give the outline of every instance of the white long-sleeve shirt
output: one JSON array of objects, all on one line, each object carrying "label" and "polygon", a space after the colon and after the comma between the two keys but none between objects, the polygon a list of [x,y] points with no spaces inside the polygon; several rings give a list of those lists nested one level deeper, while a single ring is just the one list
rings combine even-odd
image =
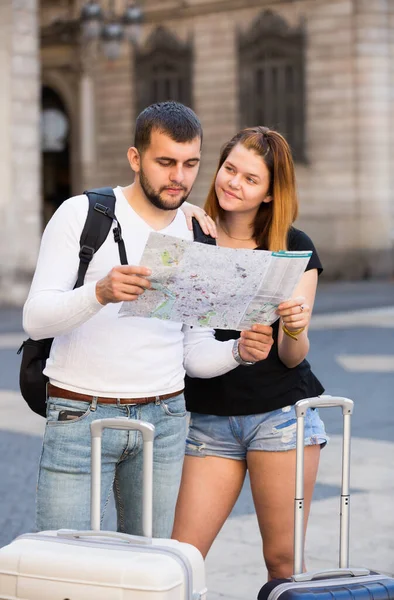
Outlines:
[{"label": "white long-sleeve shirt", "polygon": [[[55,337],[44,372],[52,383],[60,387],[85,394],[113,397],[135,397],[161,395],[182,389],[185,370],[193,377],[212,377],[224,373],[238,366],[231,353],[233,341],[221,342],[214,339],[213,330],[205,328],[191,328],[180,323],[137,317],[118,318],[120,304],[112,303],[102,306],[96,298],[96,282],[107,275],[113,267],[120,264],[118,248],[111,232],[90,263],[83,286],[74,290],[79,263],[79,240],[88,212],[88,199],[84,194],[69,199],[62,204],[46,227],[42,240],[36,269],[29,295],[24,307],[23,323],[25,331],[34,339]],[[153,230],[129,205],[120,187],[116,187],[115,213],[120,223],[130,265],[138,265],[149,234]],[[192,240],[182,211],[178,211],[174,220],[162,233]]]}]

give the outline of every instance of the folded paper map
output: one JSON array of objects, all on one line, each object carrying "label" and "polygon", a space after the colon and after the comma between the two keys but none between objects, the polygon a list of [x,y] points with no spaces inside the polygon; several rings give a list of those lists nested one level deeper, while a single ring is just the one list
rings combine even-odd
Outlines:
[{"label": "folded paper map", "polygon": [[151,232],[139,264],[150,268],[152,288],[143,293],[137,300],[123,303],[119,312],[120,317],[136,316],[169,320],[191,325],[236,330],[249,329],[254,323],[271,324],[278,318],[275,311],[281,302],[290,299],[307,265],[312,252],[286,251],[277,252],[226,248],[198,243],[158,233]]}]

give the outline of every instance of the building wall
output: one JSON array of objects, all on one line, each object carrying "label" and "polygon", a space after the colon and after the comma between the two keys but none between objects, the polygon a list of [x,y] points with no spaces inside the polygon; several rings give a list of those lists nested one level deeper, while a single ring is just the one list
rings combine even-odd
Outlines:
[{"label": "building wall", "polygon": [[391,186],[391,172],[393,161],[391,138],[391,112],[390,99],[392,86],[390,52],[389,6],[392,2],[377,0],[358,0],[354,3],[355,39],[355,93],[356,139],[355,149],[356,157],[356,186],[358,201],[360,230],[357,248],[361,250],[365,266],[365,274],[382,274],[388,271],[392,265],[393,256],[392,252],[393,246],[392,230],[393,226],[391,205],[394,198],[394,192]]},{"label": "building wall", "polygon": [[[296,165],[301,209],[298,225],[312,236],[325,263],[325,276],[348,278],[392,275],[394,271],[394,174],[392,166],[394,154],[394,3],[390,0],[208,0],[190,0],[182,6],[175,0],[143,0],[146,16],[140,43],[144,46],[151,32],[159,25],[164,25],[183,41],[191,39],[193,48],[193,107],[201,119],[204,129],[203,161],[191,199],[200,205],[203,201],[215,171],[220,146],[239,129],[237,36],[239,31],[246,31],[262,10],[270,9],[282,16],[292,28],[302,23],[306,32],[306,163]],[[74,194],[93,186],[131,183],[132,176],[126,157],[127,148],[132,144],[136,107],[133,47],[124,45],[118,62],[108,62],[98,53],[87,54],[72,34],[55,37],[41,48],[42,81],[62,96],[72,120],[72,182]],[[1,100],[0,123],[6,134],[1,150],[0,170],[7,193],[0,199],[1,223],[7,223],[10,230],[18,224],[23,242],[2,235],[3,254],[7,259],[1,273],[1,291],[8,287],[7,281],[24,282],[34,266],[40,230],[38,108],[37,11],[34,0],[4,0],[0,6],[0,21],[5,35],[0,36],[1,86],[8,91]],[[83,1],[60,1],[55,10],[53,2],[41,0],[40,13],[42,32],[57,22],[74,24]],[[11,298],[22,294],[14,285],[1,296]]]},{"label": "building wall", "polygon": [[18,303],[23,301],[35,265],[41,229],[40,163],[39,142],[39,74],[37,4],[35,0],[3,0],[0,4],[0,21],[1,25],[0,46],[0,127],[1,136],[0,153],[0,180],[3,184],[0,200],[0,302]]},{"label": "building wall", "polygon": [[[354,86],[353,9],[351,0],[328,2],[308,2],[306,23],[307,33],[306,79],[307,94],[306,99],[307,113],[307,164],[297,170],[301,206],[299,224],[313,237],[323,258],[326,271],[333,275],[344,275],[343,257],[354,245],[357,236],[355,218],[357,202],[355,184],[355,162],[354,147],[355,141]],[[349,276],[354,275],[351,268],[347,265]]]},{"label": "building wall", "polygon": [[[390,120],[389,126],[390,130],[390,165],[393,165],[394,161],[394,3],[389,1],[388,8],[389,40],[389,53],[390,75],[390,92],[389,90]],[[394,203],[392,198],[390,199],[391,211],[391,235],[392,245],[394,245]],[[391,175],[390,184],[390,189],[394,191],[394,169],[390,168]]]},{"label": "building wall", "polygon": [[[227,2],[227,10],[223,10],[223,2],[204,2],[195,0],[189,3],[191,9],[174,12],[170,1],[160,9],[156,2],[147,2],[147,21],[141,42],[143,44],[157,23],[163,24],[184,40],[191,36],[194,48],[193,85],[193,106],[202,121],[204,129],[203,159],[199,176],[192,195],[193,201],[202,205],[216,166],[220,147],[239,128],[237,32],[247,30],[263,8],[275,10],[294,28],[303,20],[306,31],[307,46],[306,57],[306,164],[296,165],[301,208],[298,226],[305,229],[315,241],[325,265],[325,274],[330,277],[355,278],[386,275],[394,272],[393,241],[394,234],[392,170],[390,166],[393,156],[393,102],[394,88],[392,59],[394,8],[388,0],[312,0],[257,2]],[[99,183],[128,183],[130,177],[124,154],[132,132],[134,98],[130,74],[132,70],[131,63],[123,58],[108,75],[101,67],[98,131],[98,163]],[[111,111],[123,116],[112,126]],[[108,90],[116,90],[116,97]]]},{"label": "building wall", "polygon": [[95,80],[96,118],[97,168],[93,168],[88,181],[88,186],[107,185],[128,185],[132,180],[132,172],[129,166],[126,155],[129,147],[133,145],[133,126],[136,116],[135,108],[133,82],[132,48],[125,46],[119,59],[112,63],[101,59],[98,65]]},{"label": "building wall", "polygon": [[361,278],[392,273],[394,268],[393,245],[393,216],[392,211],[393,191],[390,168],[393,158],[391,136],[390,96],[393,92],[393,80],[390,71],[390,39],[389,2],[371,0],[340,0],[328,3],[319,1],[310,6],[307,19],[309,47],[307,63],[308,75],[308,149],[310,165],[298,172],[302,204],[300,224],[313,234],[321,251],[328,275]]}]

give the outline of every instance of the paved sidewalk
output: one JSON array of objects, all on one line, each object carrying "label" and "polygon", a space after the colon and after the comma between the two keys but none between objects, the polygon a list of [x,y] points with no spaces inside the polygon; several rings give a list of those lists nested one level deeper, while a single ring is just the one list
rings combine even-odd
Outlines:
[{"label": "paved sidewalk", "polygon": [[[394,443],[355,437],[352,442],[351,565],[368,567],[394,575],[394,513],[393,508],[394,486]],[[255,514],[240,514],[236,514],[227,521],[207,558],[207,579],[210,592],[208,599],[248,600],[256,598],[256,592],[266,579],[266,572],[263,564],[260,538]],[[0,392],[0,425],[8,430],[0,431],[0,438],[7,447],[11,435],[21,434],[25,447],[34,457],[33,464],[27,464],[22,479],[18,467],[25,463],[25,457],[14,456],[15,471],[4,496],[10,495],[10,502],[16,494],[30,497],[29,510],[20,510],[16,507],[8,513],[8,520],[0,524],[8,530],[10,539],[20,532],[31,529],[33,521],[33,507],[36,467],[44,425],[44,421],[29,411],[17,392]],[[341,450],[341,435],[333,435],[329,444],[322,453],[317,489],[323,491],[313,503],[306,545],[306,558],[308,569],[320,569],[336,566],[338,558],[339,490]],[[114,528],[113,514],[107,517],[107,528]],[[251,507],[244,504],[242,512],[251,512]],[[1,453],[7,457],[7,450],[4,446]]]},{"label": "paved sidewalk", "polygon": [[[394,575],[394,514],[393,507],[394,485],[394,444],[353,438],[352,458],[351,532],[350,555],[350,566],[366,567]],[[255,515],[247,515],[229,519],[215,542],[207,559],[207,569],[209,600],[247,600],[256,598],[258,589],[266,580],[266,573],[262,559],[261,542]],[[324,569],[338,566],[339,514],[339,489],[337,485],[340,477],[341,436],[332,436],[330,443],[322,453],[318,482],[333,487],[338,494],[313,502],[311,512],[306,543],[306,562],[308,570]]]},{"label": "paved sidewalk", "polygon": [[[360,282],[321,285],[311,328],[311,360],[315,372],[327,387],[327,393],[350,396],[356,401],[353,425],[351,483],[351,526],[350,565],[368,567],[394,576],[394,413],[392,409],[394,382],[394,283],[372,284]],[[0,329],[0,475],[0,547],[20,533],[32,529],[34,521],[34,500],[37,464],[39,459],[44,420],[30,412],[17,391],[17,373],[19,359],[14,352],[25,335],[20,331],[20,310],[1,310]],[[247,482],[236,506],[211,549],[206,562],[209,600],[254,600],[266,577],[262,556],[261,541]],[[339,409],[325,412],[323,417],[331,437],[330,443],[323,451],[307,535],[306,560],[308,569],[322,569],[337,566],[338,554],[339,499],[341,429],[341,417]],[[106,527],[113,530],[115,521],[112,507],[106,519]]]}]

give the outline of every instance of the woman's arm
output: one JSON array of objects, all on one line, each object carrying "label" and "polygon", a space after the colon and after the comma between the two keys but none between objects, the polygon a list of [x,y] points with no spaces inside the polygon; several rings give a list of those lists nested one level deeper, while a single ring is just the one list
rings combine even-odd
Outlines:
[{"label": "woman's arm", "polygon": [[195,217],[199,223],[203,231],[206,235],[210,235],[215,238],[217,237],[217,231],[215,223],[207,214],[203,209],[187,202],[184,202],[181,209],[185,215],[188,227],[192,232],[192,217]]},{"label": "woman's arm", "polygon": [[[280,360],[289,368],[293,368],[300,364],[308,354],[309,348],[308,330],[315,298],[318,276],[317,269],[311,269],[303,274],[301,280],[294,293],[293,299],[279,305],[277,312],[281,318],[279,327],[278,338],[278,352]],[[294,334],[295,340],[283,331],[282,325],[284,325],[288,332],[292,333],[304,328],[302,332]]]}]

